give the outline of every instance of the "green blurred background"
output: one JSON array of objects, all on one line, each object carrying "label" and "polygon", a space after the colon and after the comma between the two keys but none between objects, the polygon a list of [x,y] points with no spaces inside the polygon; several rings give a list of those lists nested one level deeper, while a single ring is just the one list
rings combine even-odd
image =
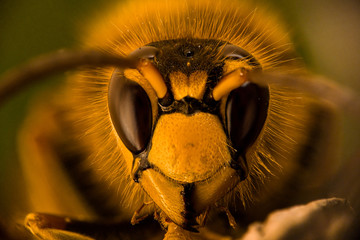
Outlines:
[{"label": "green blurred background", "polygon": [[[316,1],[306,0],[274,0],[270,1],[258,0],[254,2],[264,2],[280,14],[288,25],[296,45],[305,61],[314,72],[327,76],[342,84],[350,87],[359,92],[360,88],[360,5],[357,0],[320,0]],[[25,61],[37,55],[61,48],[76,46],[78,37],[77,32],[78,28],[94,15],[99,13],[115,0],[61,0],[0,0],[0,73]],[[0,218],[9,216],[15,207],[22,207],[15,204],[21,201],[22,196],[21,191],[22,181],[17,160],[16,145],[17,130],[26,114],[28,103],[38,92],[47,89],[55,92],[57,84],[61,83],[63,76],[60,75],[43,84],[35,86],[13,98],[0,108]],[[346,124],[347,132],[352,132],[347,139],[353,150],[359,145],[359,124]]]}]

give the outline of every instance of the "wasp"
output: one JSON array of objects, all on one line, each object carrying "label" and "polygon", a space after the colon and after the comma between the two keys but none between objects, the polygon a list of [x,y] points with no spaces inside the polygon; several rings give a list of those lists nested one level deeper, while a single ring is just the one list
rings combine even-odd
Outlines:
[{"label": "wasp", "polygon": [[[166,1],[122,3],[100,22],[92,25],[84,39],[84,49],[97,49],[90,52],[60,52],[21,69],[15,78],[38,79],[43,75],[81,65],[79,70],[69,75],[66,84],[55,93],[39,98],[19,133],[19,153],[27,189],[29,212],[25,219],[25,226],[31,234],[42,239],[101,239],[116,238],[215,239],[228,236],[239,237],[244,231],[237,223],[245,226],[252,221],[261,219],[274,209],[329,196],[324,194],[331,184],[331,177],[338,165],[336,154],[338,119],[338,109],[357,97],[347,99],[344,93],[335,86],[311,74],[299,58],[286,32],[273,16],[259,10],[254,11],[249,4],[233,1],[222,1],[215,3],[203,0],[191,1]],[[26,83],[20,81],[17,85],[3,89],[1,96],[5,96]],[[235,230],[219,226],[217,218],[228,222]],[[349,111],[357,114],[359,105],[356,101]],[[228,234],[220,233],[224,228]]]}]

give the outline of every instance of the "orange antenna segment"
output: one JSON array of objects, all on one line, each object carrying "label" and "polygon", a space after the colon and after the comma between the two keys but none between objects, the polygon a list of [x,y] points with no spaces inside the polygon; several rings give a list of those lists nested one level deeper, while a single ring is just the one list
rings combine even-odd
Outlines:
[{"label": "orange antenna segment", "polygon": [[221,98],[229,93],[233,90],[241,86],[247,80],[244,69],[237,69],[232,72],[224,76],[215,87],[212,94],[215,101],[219,101]]},{"label": "orange antenna segment", "polygon": [[155,91],[158,98],[162,99],[163,98],[164,98],[167,92],[167,88],[163,78],[162,76],[156,67],[150,62],[146,60],[142,60],[138,66],[137,68],[140,72],[149,82]]}]

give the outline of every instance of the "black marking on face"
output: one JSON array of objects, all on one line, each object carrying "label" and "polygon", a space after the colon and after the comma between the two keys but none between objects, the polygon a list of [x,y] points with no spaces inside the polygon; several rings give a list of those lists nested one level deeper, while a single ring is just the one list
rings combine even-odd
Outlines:
[{"label": "black marking on face", "polygon": [[210,102],[210,104],[207,103],[201,100],[189,97],[186,97],[180,100],[174,100],[171,105],[167,106],[162,106],[164,105],[159,104],[159,110],[160,114],[182,113],[186,115],[191,115],[198,112],[203,112],[210,113],[215,115],[219,115],[220,113],[220,102]]},{"label": "black marking on face", "polygon": [[182,227],[187,230],[194,232],[198,232],[199,231],[195,228],[194,227],[198,226],[198,224],[196,220],[196,214],[192,206],[193,206],[192,201],[192,195],[194,187],[194,183],[190,183],[188,184],[184,184],[183,186],[184,190],[180,193],[183,197],[184,202],[185,206],[185,212],[182,213],[185,219],[184,223]]},{"label": "black marking on face", "polygon": [[174,40],[168,40],[151,43],[147,45],[159,49],[159,52],[155,55],[154,64],[163,75],[165,81],[169,81],[169,75],[173,72],[181,72],[189,76],[196,71],[205,71],[208,73],[214,68],[218,66],[223,66],[223,62],[219,57],[219,46],[225,43],[217,40],[188,39],[178,39]]},{"label": "black marking on face", "polygon": [[[148,150],[144,150],[144,151],[136,155],[134,155],[133,164],[133,168],[134,166],[134,160],[135,162],[138,158],[140,162],[138,166],[138,167],[134,173],[132,177],[133,177],[134,182],[138,183],[141,173],[147,169],[150,169],[151,167],[151,166],[148,160],[148,156],[149,150]],[[151,147],[151,143],[148,147],[148,149],[152,148]]]}]

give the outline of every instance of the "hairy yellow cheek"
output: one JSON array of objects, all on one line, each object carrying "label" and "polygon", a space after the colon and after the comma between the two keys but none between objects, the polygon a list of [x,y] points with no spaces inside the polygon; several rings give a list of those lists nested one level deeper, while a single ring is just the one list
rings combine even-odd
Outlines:
[{"label": "hairy yellow cheek", "polygon": [[177,181],[189,183],[204,180],[210,177],[223,166],[228,165],[231,158],[228,147],[227,139],[220,121],[217,116],[207,113],[202,112],[189,116],[179,113],[167,114],[160,117],[156,126],[152,140],[152,146],[149,155],[149,162],[161,171],[165,175]]}]

